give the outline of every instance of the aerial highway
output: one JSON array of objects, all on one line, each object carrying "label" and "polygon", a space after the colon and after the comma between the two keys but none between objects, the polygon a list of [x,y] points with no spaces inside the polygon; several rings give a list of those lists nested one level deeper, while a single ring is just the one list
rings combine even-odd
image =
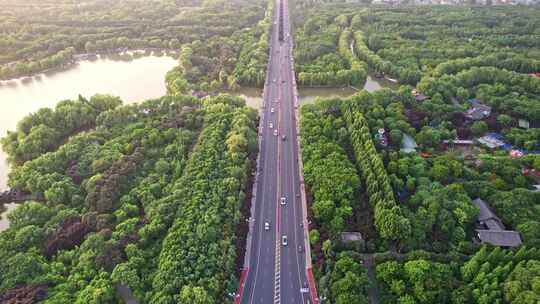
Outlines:
[{"label": "aerial highway", "polygon": [[318,303],[314,284],[310,269],[310,256],[307,235],[306,206],[297,133],[298,104],[292,53],[293,44],[290,29],[287,0],[276,0],[276,6],[270,44],[269,59],[263,96],[263,102],[260,112],[259,141],[259,154],[251,210],[250,225],[243,270],[238,291],[235,297],[235,303],[285,303],[289,304]]}]

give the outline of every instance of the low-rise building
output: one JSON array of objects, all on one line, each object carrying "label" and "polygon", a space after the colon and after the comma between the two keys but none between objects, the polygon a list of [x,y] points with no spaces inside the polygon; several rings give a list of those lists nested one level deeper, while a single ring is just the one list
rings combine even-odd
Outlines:
[{"label": "low-rise building", "polygon": [[430,99],[430,97],[419,92],[415,89],[414,88],[411,92],[411,94],[416,98],[414,99],[418,102],[422,102]]},{"label": "low-rise building", "polygon": [[490,133],[477,139],[478,142],[483,145],[491,149],[495,149],[499,148],[504,147],[507,145],[501,138]]},{"label": "low-rise building", "polygon": [[518,121],[518,125],[520,128],[529,129],[530,127],[530,122],[528,120],[524,119],[519,119]]},{"label": "low-rise building", "polygon": [[489,117],[491,113],[491,107],[488,106],[482,103],[480,100],[476,99],[471,99],[467,102],[469,102],[471,106],[471,108],[466,111],[465,114],[466,117],[472,120],[480,120]]},{"label": "low-rise building", "polygon": [[479,208],[479,213],[477,219],[477,238],[480,242],[503,247],[516,247],[520,246],[522,242],[519,233],[515,231],[505,230],[505,227],[503,223],[491,209],[485,201],[479,198],[475,199],[472,203]]}]

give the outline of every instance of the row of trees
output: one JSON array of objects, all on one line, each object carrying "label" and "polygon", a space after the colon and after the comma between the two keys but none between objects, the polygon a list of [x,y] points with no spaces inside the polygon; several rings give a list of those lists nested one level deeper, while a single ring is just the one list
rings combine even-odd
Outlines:
[{"label": "row of trees", "polygon": [[347,144],[347,132],[345,123],[341,117],[326,114],[326,110],[338,106],[336,102],[332,105],[329,101],[324,103],[320,102],[314,105],[303,106],[301,110],[301,133],[302,155],[304,163],[304,176],[315,201],[311,207],[317,221],[325,232],[329,232],[331,236],[337,236],[346,229],[346,225],[353,212],[353,208],[360,189],[360,181],[355,168],[349,159],[346,152],[339,143]]},{"label": "row of trees", "polygon": [[348,29],[346,29],[341,32],[338,43],[338,48],[339,54],[347,60],[349,64],[350,70],[352,74],[349,84],[353,86],[357,86],[361,87],[365,83],[367,75],[367,64],[359,60],[353,53],[351,49],[351,44],[352,32]]},{"label": "row of trees", "polygon": [[389,61],[383,59],[373,51],[369,49],[365,42],[366,40],[365,34],[361,31],[354,32],[355,48],[358,58],[368,63],[370,67],[378,73],[382,73],[395,78],[401,83],[414,85],[420,80],[421,74],[419,70],[400,67],[393,64]]},{"label": "row of trees", "polygon": [[372,139],[368,124],[363,114],[356,109],[354,103],[350,102],[344,106],[344,117],[349,131],[351,144],[356,158],[357,165],[362,177],[369,197],[369,201],[374,210],[374,219],[375,225],[380,236],[387,240],[396,241],[405,239],[410,234],[411,230],[410,222],[402,213],[400,206],[396,204],[392,188],[383,163],[376,150]]},{"label": "row of trees", "polygon": [[461,273],[464,285],[457,293],[461,296],[457,298],[464,302],[471,301],[475,303],[534,303],[540,299],[540,292],[538,289],[538,282],[540,279],[540,251],[536,248],[531,248],[523,247],[516,251],[504,250],[499,248],[491,249],[483,246],[474,256],[461,267]]},{"label": "row of trees", "polygon": [[439,77],[445,74],[455,74],[461,71],[476,67],[489,66],[516,72],[521,73],[530,73],[540,71],[540,60],[526,58],[519,54],[515,53],[506,52],[504,53],[497,53],[472,57],[463,58],[447,61],[440,64],[431,72],[435,77]]},{"label": "row of trees", "polygon": [[[537,47],[529,29],[534,27],[539,14],[538,10],[514,7],[503,10],[495,8],[487,8],[483,10],[460,7],[442,8],[409,7],[396,10],[372,7],[367,9],[363,8],[349,9],[354,14],[350,24],[353,30],[363,32],[357,42],[363,41],[368,48],[361,53],[372,60],[364,59],[380,72],[384,72],[405,83],[415,84],[424,75],[429,74],[442,63],[446,68],[461,63],[498,66],[521,72],[532,71],[538,67],[537,63],[540,58]],[[500,48],[512,48],[512,55],[497,63],[488,58],[499,56]],[[410,81],[401,80],[408,77]],[[412,72],[409,76],[405,71]]]},{"label": "row of trees", "polygon": [[296,68],[299,84],[305,86],[330,86],[334,87],[349,86],[363,87],[367,74],[367,66],[353,55],[350,49],[351,32],[347,29],[348,23],[348,17],[344,15],[335,16],[331,13],[320,12],[318,11],[314,15],[309,17],[303,25],[303,28],[296,33],[296,46],[295,50]]},{"label": "row of trees", "polygon": [[352,252],[340,252],[336,245],[340,243],[341,233],[345,231],[356,231],[360,229],[353,220],[360,215],[353,214],[366,206],[368,202],[362,203],[358,197],[362,191],[359,176],[353,163],[348,157],[346,149],[350,146],[347,125],[341,115],[340,105],[341,99],[329,99],[319,100],[314,104],[304,105],[301,109],[301,132],[302,156],[304,164],[304,176],[314,201],[311,207],[314,217],[314,227],[320,229],[310,229],[310,240],[313,247],[313,254],[318,257],[315,269],[315,274],[318,278],[320,295],[333,303],[367,303],[367,289],[369,285],[366,271],[362,266],[358,256]]},{"label": "row of trees", "polygon": [[21,76],[29,75],[46,70],[56,68],[64,65],[73,61],[73,56],[76,51],[72,46],[67,48],[47,57],[34,61],[21,61],[7,65],[0,66],[0,80],[5,79],[13,78]]},{"label": "row of trees", "polygon": [[153,291],[152,302],[169,303],[208,303],[221,302],[236,286],[234,270],[235,256],[235,228],[241,218],[240,207],[245,197],[243,191],[250,165],[246,159],[249,153],[253,151],[256,135],[255,130],[254,111],[246,108],[236,108],[227,104],[228,97],[220,97],[205,106],[207,112],[206,125],[186,166],[184,175],[171,198],[179,206],[177,216],[163,241],[158,268],[153,279]]}]

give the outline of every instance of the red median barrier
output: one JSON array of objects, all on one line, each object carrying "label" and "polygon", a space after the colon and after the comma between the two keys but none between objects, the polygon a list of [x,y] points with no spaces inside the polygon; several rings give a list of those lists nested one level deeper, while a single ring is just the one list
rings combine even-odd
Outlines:
[{"label": "red median barrier", "polygon": [[250,268],[247,268],[242,271],[239,283],[239,285],[237,293],[236,292],[234,303],[236,304],[240,304],[241,302],[241,298],[242,296],[245,283],[249,269]]},{"label": "red median barrier", "polygon": [[307,277],[310,291],[310,295],[312,303],[317,304],[319,304],[319,299],[317,293],[316,286],[312,271],[312,268],[307,268],[306,273],[307,271]]}]

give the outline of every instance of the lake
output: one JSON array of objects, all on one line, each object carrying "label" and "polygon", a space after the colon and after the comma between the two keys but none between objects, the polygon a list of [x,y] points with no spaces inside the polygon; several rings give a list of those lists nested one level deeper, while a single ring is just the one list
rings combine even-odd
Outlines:
[{"label": "lake", "polygon": [[[54,107],[59,100],[74,99],[80,94],[88,98],[97,93],[110,94],[118,96],[126,103],[130,103],[158,97],[166,94],[165,79],[165,73],[177,65],[177,60],[167,56],[147,56],[128,61],[121,61],[102,58],[90,61],[85,60],[65,70],[48,73],[26,78],[7,81],[0,81],[0,100],[2,107],[0,114],[0,137],[5,136],[8,130],[15,130],[17,122],[29,113],[34,112],[43,107]],[[8,167],[6,163],[6,156],[0,149],[0,191],[6,189]]]}]

